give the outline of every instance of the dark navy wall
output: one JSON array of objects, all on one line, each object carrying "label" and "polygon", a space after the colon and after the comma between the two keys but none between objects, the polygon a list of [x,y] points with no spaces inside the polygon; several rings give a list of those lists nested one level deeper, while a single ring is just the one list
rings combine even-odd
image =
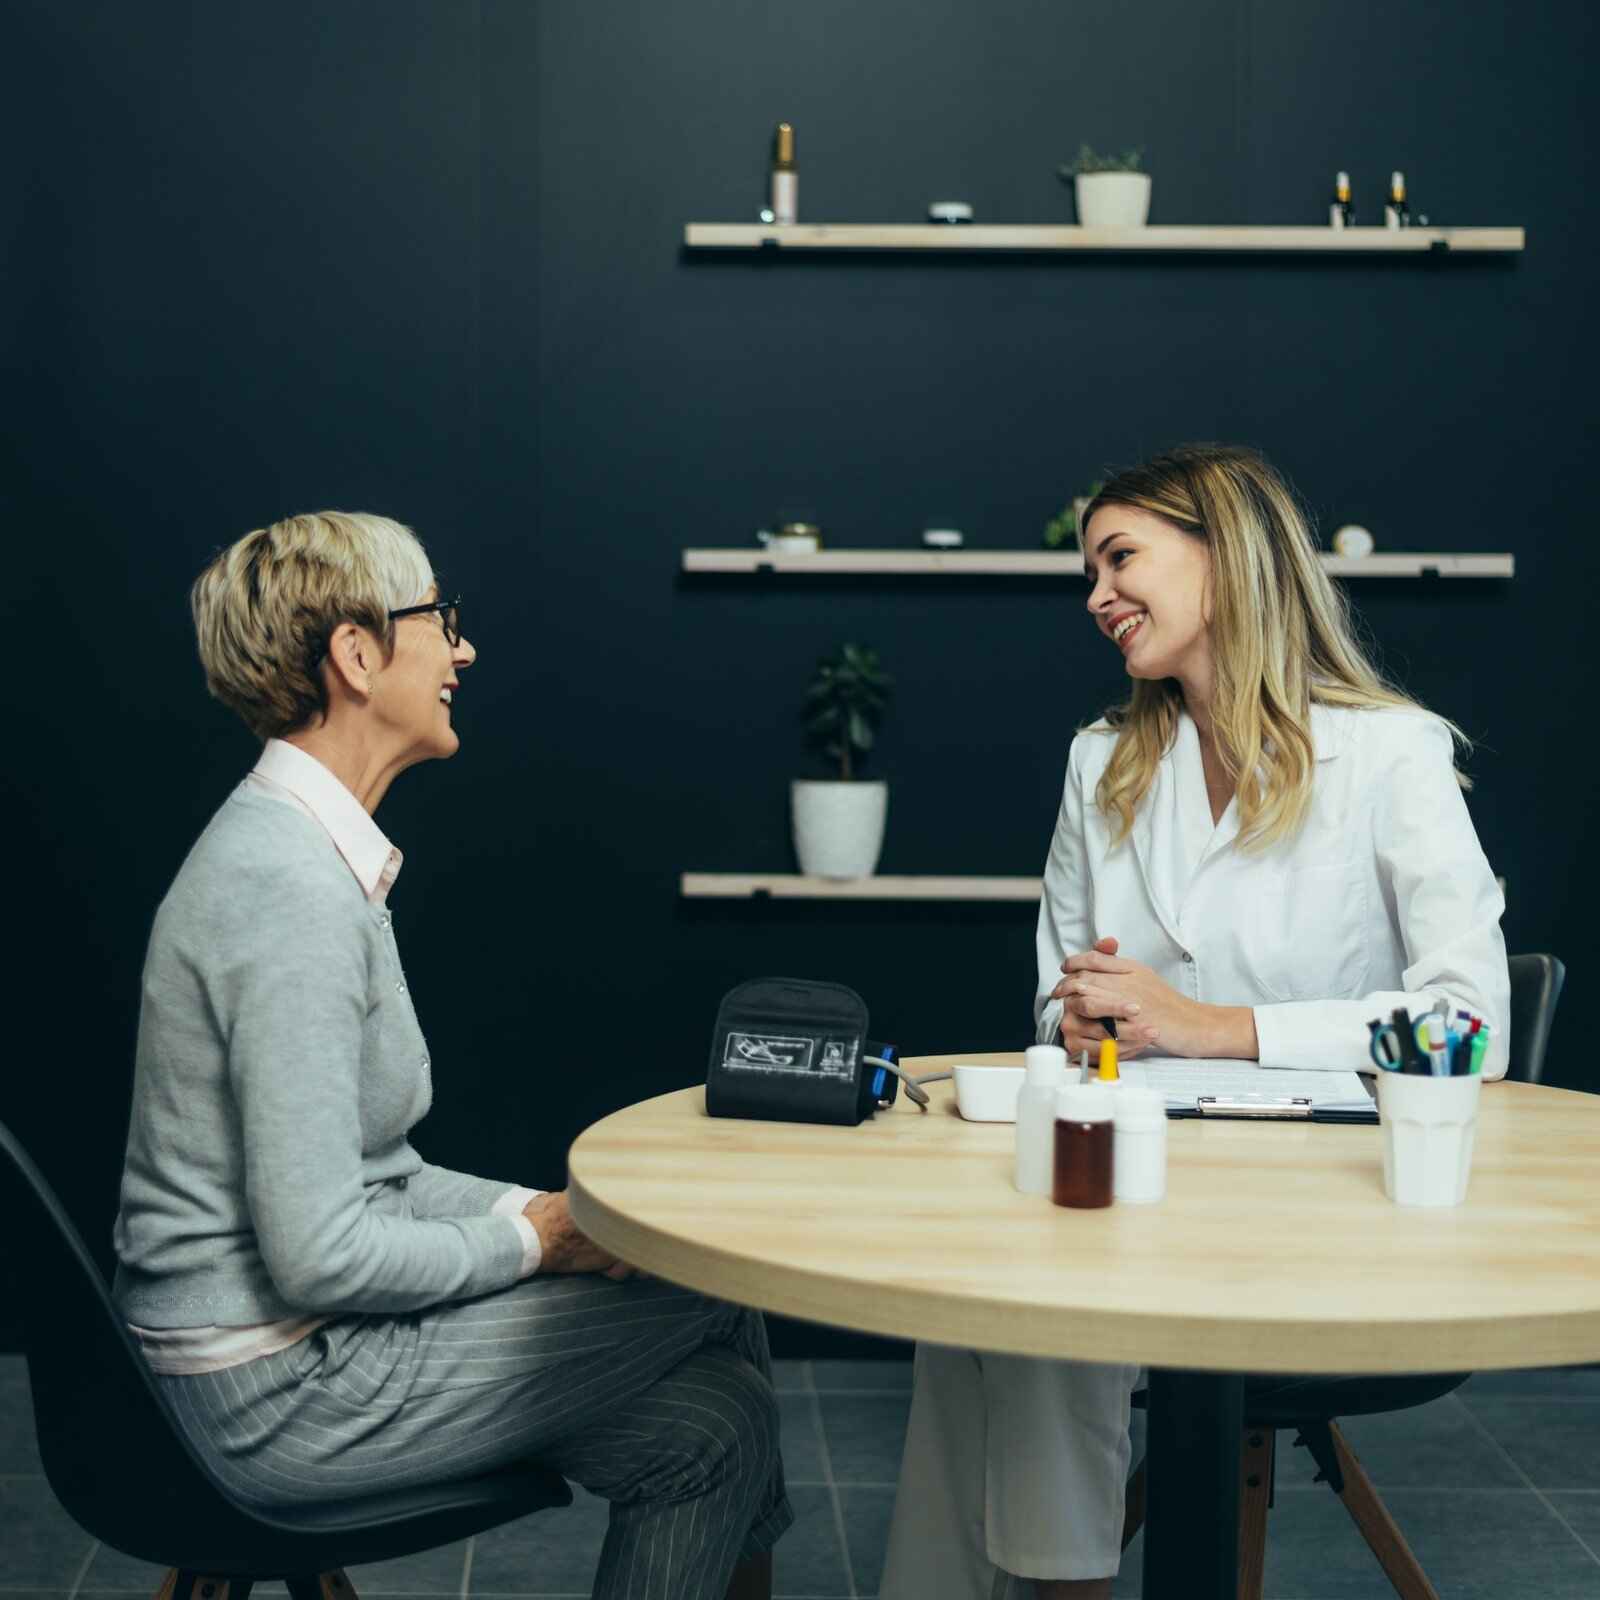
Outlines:
[{"label": "dark navy wall", "polygon": [[[553,1184],[572,1136],[613,1106],[698,1079],[714,1002],[737,979],[770,971],[837,977],[863,990],[878,1030],[910,1052],[1023,1043],[1033,980],[1028,908],[683,904],[678,871],[788,868],[787,780],[806,772],[795,709],[816,654],[850,638],[876,642],[898,686],[877,769],[893,783],[885,872],[1038,872],[1072,728],[1119,693],[1119,661],[1086,624],[1075,582],[685,579],[683,546],[744,543],[783,506],[809,505],[836,545],[908,545],[930,520],[964,527],[972,546],[1029,547],[1060,504],[1103,470],[1185,438],[1255,443],[1289,472],[1325,525],[1363,521],[1386,548],[1515,551],[1514,582],[1364,582],[1351,591],[1391,673],[1481,740],[1470,808],[1509,894],[1508,943],[1562,954],[1579,997],[1595,945],[1580,763],[1583,604],[1597,577],[1591,524],[1594,216],[1586,206],[1584,63],[1597,25],[1577,0],[1437,7],[1357,3],[1143,5],[816,0],[804,6],[515,3],[17,4],[3,209],[11,690],[5,821],[13,843],[10,1062],[0,1097],[102,1243],[115,1195],[143,944],[154,907],[198,828],[252,758],[251,740],[202,694],[184,588],[215,546],[283,513],[325,505],[377,509],[413,523],[466,604],[479,659],[458,699],[459,758],[403,778],[378,819],[408,854],[394,909],[441,1089],[422,1141],[435,1159]],[[1158,222],[1320,222],[1335,167],[1350,169],[1367,219],[1394,165],[1435,222],[1526,226],[1526,254],[1488,261],[687,257],[685,221],[755,219],[772,123],[798,127],[803,219],[912,222],[932,198],[968,198],[983,221],[1068,220],[1054,167],[1081,143],[1144,147]],[[1570,1000],[1551,1049],[1554,1081],[1597,1086]]]}]

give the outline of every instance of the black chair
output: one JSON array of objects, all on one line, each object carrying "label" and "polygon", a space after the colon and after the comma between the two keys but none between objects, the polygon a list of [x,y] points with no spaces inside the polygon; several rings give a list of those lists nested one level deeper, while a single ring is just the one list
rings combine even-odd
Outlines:
[{"label": "black chair", "polygon": [[1550,1030],[1566,976],[1565,964],[1550,954],[1528,954],[1510,957],[1511,1007],[1510,1057],[1508,1079],[1536,1084],[1541,1081]]},{"label": "black chair", "polygon": [[[1279,1429],[1294,1429],[1296,1447],[1306,1447],[1318,1466],[1317,1481],[1325,1481],[1339,1497],[1402,1600],[1438,1600],[1438,1595],[1339,1428],[1337,1418],[1407,1409],[1446,1395],[1464,1383],[1471,1373],[1391,1376],[1250,1376],[1245,1382],[1238,1559],[1238,1600],[1261,1600],[1267,1518],[1273,1499],[1276,1435]],[[1511,999],[1508,1078],[1536,1084],[1541,1079],[1548,1037],[1565,976],[1564,965],[1552,955],[1534,954],[1510,957]],[[1143,1524],[1145,1497],[1145,1464],[1141,1462],[1128,1482],[1125,1500],[1124,1550]]]},{"label": "black chair", "polygon": [[172,1569],[159,1595],[166,1600],[244,1600],[255,1581],[283,1580],[293,1600],[350,1600],[353,1592],[343,1566],[401,1558],[459,1540],[544,1508],[570,1504],[572,1491],[558,1474],[532,1465],[449,1483],[294,1509],[254,1510],[236,1500],[198,1456],[178,1427],[78,1233],[42,1175],[8,1129],[0,1123],[0,1194],[16,1304],[21,1314],[41,1453],[48,1482],[68,1513],[92,1536],[130,1556]]}]

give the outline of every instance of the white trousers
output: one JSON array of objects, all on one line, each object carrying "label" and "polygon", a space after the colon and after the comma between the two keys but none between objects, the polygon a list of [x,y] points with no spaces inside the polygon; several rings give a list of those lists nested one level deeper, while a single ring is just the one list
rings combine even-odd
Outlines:
[{"label": "white trousers", "polygon": [[1006,1600],[1029,1591],[1009,1578],[1090,1579],[1113,1575],[1119,1567],[1125,1487],[1131,1455],[1129,1398],[1139,1379],[1139,1366],[1046,1361],[919,1344],[916,1350],[912,1404],[879,1600]]}]

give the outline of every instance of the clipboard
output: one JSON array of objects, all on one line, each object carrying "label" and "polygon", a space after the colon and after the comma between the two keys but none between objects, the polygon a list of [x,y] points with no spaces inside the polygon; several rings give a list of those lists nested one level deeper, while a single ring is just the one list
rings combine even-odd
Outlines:
[{"label": "clipboard", "polygon": [[1200,1095],[1195,1107],[1169,1106],[1166,1114],[1169,1119],[1215,1120],[1270,1120],[1333,1124],[1378,1125],[1379,1118],[1375,1103],[1370,1110],[1342,1107],[1318,1107],[1306,1096],[1285,1097]]},{"label": "clipboard", "polygon": [[1168,1119],[1221,1120],[1231,1119],[1330,1124],[1378,1125],[1379,1116],[1367,1085],[1354,1070],[1262,1068],[1254,1061],[1144,1057],[1123,1064],[1123,1078],[1164,1094]]}]

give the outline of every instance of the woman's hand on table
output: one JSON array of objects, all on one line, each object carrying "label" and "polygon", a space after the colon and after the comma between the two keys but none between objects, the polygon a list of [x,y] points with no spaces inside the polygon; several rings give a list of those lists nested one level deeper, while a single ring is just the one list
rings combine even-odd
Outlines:
[{"label": "woman's hand on table", "polygon": [[1105,1035],[1092,1019],[1110,1016],[1118,1023],[1119,1055],[1131,1056],[1158,1043],[1164,1054],[1189,1057],[1216,1056],[1256,1059],[1258,1049],[1252,1008],[1205,1004],[1182,995],[1146,965],[1118,955],[1118,940],[1109,937],[1099,940],[1092,951],[1069,955],[1062,965],[1063,977],[1051,993],[1064,1001],[1062,1035],[1068,1050],[1084,1048]]},{"label": "woman's hand on table", "polygon": [[524,1208],[523,1213],[538,1234],[541,1246],[540,1273],[600,1273],[614,1280],[627,1279],[635,1270],[602,1249],[578,1229],[570,1214],[566,1190],[540,1193]]}]

